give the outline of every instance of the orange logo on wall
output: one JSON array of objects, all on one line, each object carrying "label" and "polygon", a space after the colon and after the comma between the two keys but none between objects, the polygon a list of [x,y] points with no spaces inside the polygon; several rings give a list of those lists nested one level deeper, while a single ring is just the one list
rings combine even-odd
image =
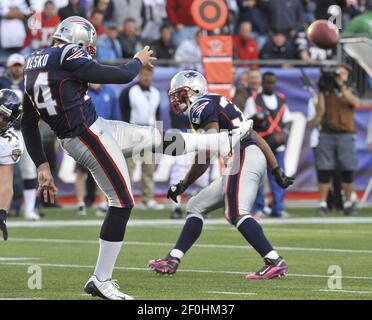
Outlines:
[{"label": "orange logo on wall", "polygon": [[215,29],[223,27],[226,22],[228,15],[228,8],[223,0],[195,0],[192,5],[191,10],[192,15],[196,24],[201,28],[206,30],[211,31]]}]

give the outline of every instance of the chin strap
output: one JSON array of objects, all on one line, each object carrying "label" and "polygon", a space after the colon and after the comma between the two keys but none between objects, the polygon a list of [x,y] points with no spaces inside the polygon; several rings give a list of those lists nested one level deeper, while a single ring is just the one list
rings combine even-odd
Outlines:
[{"label": "chin strap", "polygon": [[92,46],[87,46],[86,49],[89,54],[93,57],[96,55],[96,47]]}]

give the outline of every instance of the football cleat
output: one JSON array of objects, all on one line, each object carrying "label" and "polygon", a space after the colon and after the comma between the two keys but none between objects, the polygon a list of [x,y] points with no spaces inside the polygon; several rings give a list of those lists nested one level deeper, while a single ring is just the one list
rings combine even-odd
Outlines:
[{"label": "football cleat", "polygon": [[92,295],[93,297],[97,296],[103,299],[112,300],[134,300],[134,298],[130,296],[119,291],[119,286],[116,281],[111,279],[103,282],[99,281],[94,274],[87,282],[85,285],[84,290],[86,293]]},{"label": "football cleat", "polygon": [[325,215],[329,212],[328,211],[327,207],[320,206],[317,210],[317,215],[321,217],[327,216]]},{"label": "football cleat", "polygon": [[166,275],[171,275],[175,274],[180,263],[180,260],[176,258],[163,258],[165,259],[161,259],[151,260],[149,261],[148,266],[153,270],[159,274]]},{"label": "football cleat", "polygon": [[283,258],[279,257],[278,259],[274,259],[264,258],[265,265],[262,269],[257,272],[253,274],[249,274],[244,278],[252,280],[269,279],[273,279],[271,278],[286,276],[288,273],[288,267]]},{"label": "football cleat", "polygon": [[26,216],[24,217],[26,221],[39,221],[40,219],[40,217],[38,213],[34,212],[30,212],[24,215]]},{"label": "football cleat", "polygon": [[77,216],[86,216],[86,209],[85,205],[79,205],[77,208],[77,212],[76,210]]},{"label": "football cleat", "polygon": [[345,207],[343,211],[345,216],[357,216],[357,214],[354,208],[354,206],[347,206],[349,207]]}]

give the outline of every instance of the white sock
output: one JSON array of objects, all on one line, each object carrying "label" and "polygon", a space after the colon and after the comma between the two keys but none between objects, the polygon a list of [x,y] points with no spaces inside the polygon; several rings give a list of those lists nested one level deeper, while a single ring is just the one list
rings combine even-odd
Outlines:
[{"label": "white sock", "polygon": [[171,256],[175,258],[178,258],[180,261],[184,255],[184,253],[180,250],[176,249],[172,249],[170,253]]},{"label": "white sock", "polygon": [[78,201],[77,207],[85,207],[85,205],[86,207],[85,202],[81,201],[79,203]]},{"label": "white sock", "polygon": [[344,203],[344,207],[347,208],[353,207],[352,206],[352,202],[350,201],[345,201]]},{"label": "white sock", "polygon": [[230,136],[226,130],[225,132],[210,134],[201,134],[197,135],[190,133],[181,133],[185,142],[185,147],[184,154],[195,151],[206,151],[219,152],[222,156],[226,156],[230,153],[231,149],[236,143],[240,141],[240,136],[236,135]]},{"label": "white sock", "polygon": [[24,210],[25,216],[35,211],[36,195],[36,189],[26,189],[28,190],[24,190],[23,194],[24,198],[24,204],[25,208]]},{"label": "white sock", "polygon": [[320,207],[325,208],[327,208],[327,202],[323,201],[321,202],[320,203]]},{"label": "white sock", "polygon": [[112,279],[112,275],[116,260],[120,252],[121,248],[123,242],[112,242],[99,239],[100,246],[98,258],[94,274],[98,279],[98,280],[102,282],[107,280]]},{"label": "white sock", "polygon": [[271,251],[263,258],[267,258],[275,260],[279,258],[279,257],[278,253],[274,250]]}]

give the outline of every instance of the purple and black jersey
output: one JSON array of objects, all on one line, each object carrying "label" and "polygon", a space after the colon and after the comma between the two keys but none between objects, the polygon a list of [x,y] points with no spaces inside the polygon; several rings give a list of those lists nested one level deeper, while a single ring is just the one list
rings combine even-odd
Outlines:
[{"label": "purple and black jersey", "polygon": [[[207,124],[213,122],[217,122],[219,126],[220,130],[231,130],[240,126],[241,122],[246,120],[245,116],[235,104],[228,100],[223,96],[216,94],[208,94],[195,100],[191,106],[189,115],[191,124],[195,130],[204,129]],[[256,144],[255,140],[250,135],[242,141],[242,147],[245,147],[251,144]]]}]

